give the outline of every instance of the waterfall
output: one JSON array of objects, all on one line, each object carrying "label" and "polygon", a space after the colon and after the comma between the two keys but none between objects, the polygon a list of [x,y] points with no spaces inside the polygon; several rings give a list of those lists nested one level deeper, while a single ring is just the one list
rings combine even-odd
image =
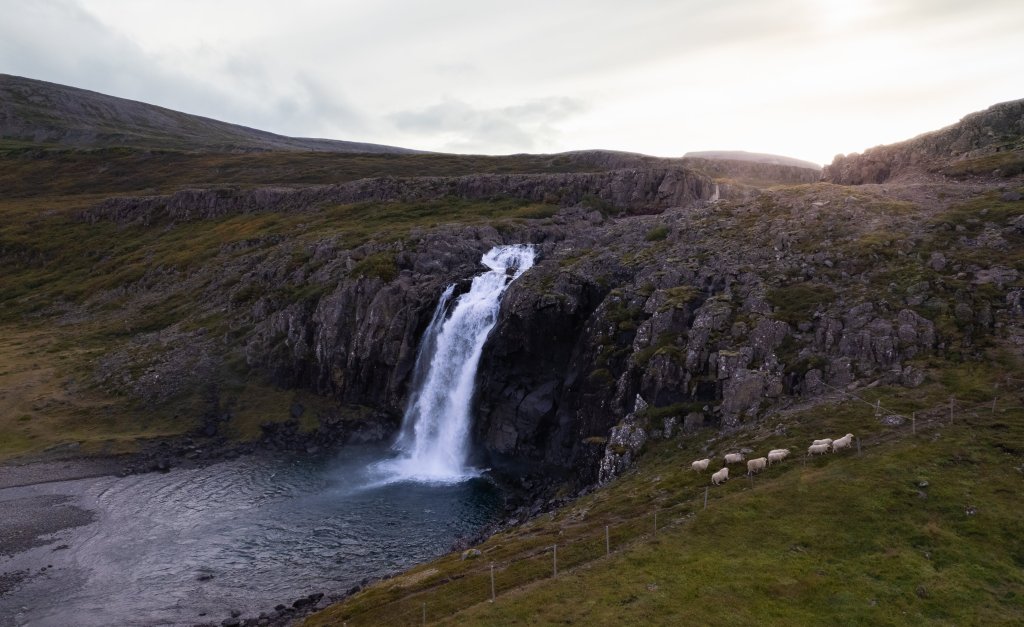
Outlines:
[{"label": "waterfall", "polygon": [[470,415],[477,369],[485,341],[496,321],[501,298],[509,285],[533,265],[535,253],[528,245],[497,246],[484,255],[481,261],[489,270],[473,278],[470,290],[456,299],[446,320],[445,315],[453,289],[451,285],[442,296],[421,342],[413,379],[413,390],[404,417],[402,431],[395,445],[400,452],[398,458],[381,463],[378,468],[395,480],[450,482],[462,480],[477,474],[467,466]]}]

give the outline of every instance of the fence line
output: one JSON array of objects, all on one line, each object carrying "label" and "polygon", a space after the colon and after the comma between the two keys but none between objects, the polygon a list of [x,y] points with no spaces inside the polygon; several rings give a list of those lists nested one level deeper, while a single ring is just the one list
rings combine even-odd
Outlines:
[{"label": "fence line", "polygon": [[[486,601],[493,602],[503,593],[555,578],[562,572],[611,556],[613,542],[617,553],[648,539],[656,539],[658,531],[693,517],[721,498],[721,494],[709,494],[709,486],[703,486],[703,490],[673,503],[656,502],[651,504],[651,509],[631,516],[617,517],[617,522],[603,524],[604,529],[585,533],[573,538],[562,538],[547,532],[538,533],[535,547],[506,560],[491,560],[489,564],[451,575],[450,579],[365,608],[360,608],[349,618],[345,619],[347,625],[390,623],[412,625],[426,624],[431,616],[442,619]],[[908,425],[891,426],[889,431],[877,434],[868,441],[874,443],[895,439],[907,427],[912,435],[951,424],[942,419],[948,407],[951,413],[958,411],[962,414],[987,409],[990,418],[995,416],[998,398],[969,405],[951,397],[949,404],[944,403],[913,412]],[[825,385],[878,411],[882,406],[826,384]],[[1024,410],[1024,405],[1015,404],[998,408],[1001,412]],[[883,407],[889,415],[906,416]],[[859,456],[861,443],[857,437],[857,452]],[[750,490],[755,486],[751,475]],[[571,524],[561,529],[571,529]]]}]

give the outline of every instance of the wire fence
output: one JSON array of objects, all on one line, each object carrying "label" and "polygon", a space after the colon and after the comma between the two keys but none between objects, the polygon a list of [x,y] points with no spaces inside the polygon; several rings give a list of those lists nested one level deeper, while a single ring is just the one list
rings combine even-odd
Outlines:
[{"label": "wire fence", "polygon": [[[478,563],[459,572],[450,574],[436,584],[415,590],[394,590],[391,598],[384,594],[379,603],[352,608],[342,623],[346,627],[360,627],[364,625],[423,625],[451,618],[454,614],[481,603],[493,602],[503,594],[553,580],[576,568],[622,551],[638,543],[653,540],[660,531],[697,516],[725,495],[711,485],[695,491],[690,490],[673,502],[659,504],[649,511],[630,517],[620,517],[600,527],[570,537],[540,533],[533,539],[519,541],[515,554],[504,559],[493,558],[486,552],[476,559]],[[885,407],[878,400],[870,401],[848,391],[828,386],[848,398],[874,408],[876,416],[899,416],[903,421],[866,438],[863,444],[869,446],[955,424],[958,420],[994,418],[997,414],[1024,409],[1019,395],[1009,392],[1001,405],[996,395],[1001,390],[998,382],[994,387],[992,399],[974,403],[963,402],[951,397],[948,402],[913,412],[908,416]],[[770,479],[749,474],[745,478],[753,488],[756,482]],[[858,456],[862,453],[862,441],[858,436],[852,446]],[[1024,380],[1005,377],[1002,384],[1024,383]],[[562,531],[573,531],[571,522]],[[500,550],[500,545],[486,551]]]}]

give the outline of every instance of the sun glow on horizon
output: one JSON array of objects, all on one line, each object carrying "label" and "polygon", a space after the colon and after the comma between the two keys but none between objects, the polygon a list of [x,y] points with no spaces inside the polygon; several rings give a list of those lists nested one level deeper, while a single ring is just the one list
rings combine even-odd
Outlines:
[{"label": "sun glow on horizon", "polygon": [[736,149],[781,154],[824,164],[836,155],[904,139],[955,122],[964,115],[1024,95],[1013,78],[1024,74],[1024,4],[1016,0],[977,0],[969,4],[928,0],[749,0],[729,2],[639,0],[627,7],[612,0],[523,1],[514,7],[454,0],[429,3],[296,0],[286,5],[268,0],[184,0],[171,4],[154,0],[64,0],[59,3],[14,0],[0,25],[0,71],[75,86],[286,135],[373,142],[441,152],[500,154],[603,148],[675,157],[687,151]]}]

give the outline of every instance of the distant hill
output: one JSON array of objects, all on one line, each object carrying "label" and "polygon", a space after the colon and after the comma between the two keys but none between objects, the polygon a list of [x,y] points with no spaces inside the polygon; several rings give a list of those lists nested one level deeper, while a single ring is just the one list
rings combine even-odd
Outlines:
[{"label": "distant hill", "polygon": [[288,137],[172,110],[153,105],[52,83],[0,73],[0,139],[9,143],[49,144],[75,148],[102,148],[120,146],[155,149],[209,152],[308,151],[343,153],[413,153],[418,151],[376,144],[332,140]]},{"label": "distant hill", "polygon": [[902,142],[870,148],[859,154],[837,155],[834,160],[824,171],[824,178],[834,183],[848,184],[882,183],[893,179],[940,175],[955,178],[967,178],[977,176],[1012,177],[1024,173],[1024,98],[997,104],[984,110],[969,114],[956,123],[936,131],[928,132]]},{"label": "distant hill", "polygon": [[696,151],[686,153],[683,158],[693,158],[715,160],[751,161],[761,163],[789,166],[812,169],[820,171],[822,166],[811,162],[784,156],[761,153],[755,153],[744,151]]}]

